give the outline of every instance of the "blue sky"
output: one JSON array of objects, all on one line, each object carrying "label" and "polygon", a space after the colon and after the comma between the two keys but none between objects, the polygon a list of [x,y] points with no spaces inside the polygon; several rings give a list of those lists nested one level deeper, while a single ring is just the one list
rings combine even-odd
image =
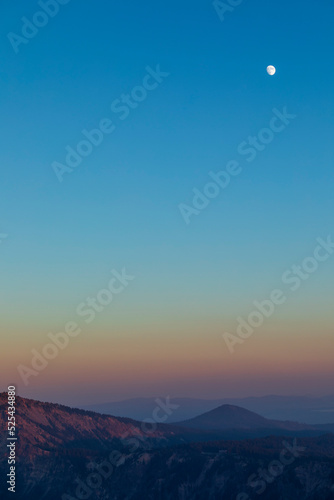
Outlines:
[{"label": "blue sky", "polygon": [[[68,317],[75,304],[104,285],[109,269],[125,267],[139,278],[124,307],[159,314],[162,322],[180,308],[188,318],[221,317],[222,309],[231,321],[258,297],[275,287],[285,269],[310,254],[318,236],[326,237],[333,229],[333,43],[332,22],[334,10],[332,2],[255,2],[245,0],[221,22],[211,2],[200,1],[168,2],[71,2],[61,6],[58,14],[15,54],[6,34],[10,32],[21,33],[23,15],[30,19],[40,8],[35,1],[2,2],[0,58],[2,164],[0,233],[9,233],[0,248],[5,324],[23,332],[54,327]],[[269,124],[273,109],[285,107],[297,117],[250,165],[242,159],[243,172],[187,226],[180,215],[178,204],[191,202],[193,188],[204,189],[210,171],[220,171],[230,159],[238,159],[237,145]],[[95,128],[103,117],[113,119],[117,129],[60,184],[50,164],[55,161],[64,162],[66,145],[74,147],[82,138],[81,130]],[[112,102],[142,83],[147,68],[159,66],[170,75],[123,122],[109,109]],[[300,313],[312,305],[316,314],[329,314],[328,297],[334,263],[330,261],[296,308]],[[269,77],[265,70],[268,63],[277,66],[276,76]]]}]

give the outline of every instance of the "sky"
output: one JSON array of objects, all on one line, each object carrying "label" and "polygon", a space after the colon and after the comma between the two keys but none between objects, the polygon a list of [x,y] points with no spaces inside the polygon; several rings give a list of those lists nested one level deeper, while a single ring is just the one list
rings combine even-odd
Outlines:
[{"label": "sky", "polygon": [[[153,395],[213,398],[271,394],[330,394],[333,380],[333,287],[334,253],[315,263],[316,270],[303,275],[297,290],[291,290],[291,269],[313,255],[320,237],[325,243],[334,233],[333,214],[334,104],[332,93],[334,76],[332,19],[334,12],[333,2],[253,2],[245,0],[228,9],[205,0],[177,2],[65,2],[40,6],[44,3],[4,0],[1,5],[0,35],[1,171],[0,265],[1,269],[1,386],[16,383],[20,395],[76,405]],[[238,321],[254,311],[254,302],[268,299],[275,288],[281,290],[285,300],[245,339],[239,340],[231,353],[224,336],[227,331],[235,340]],[[49,334],[62,333],[70,321],[79,327],[67,343],[45,366],[33,367],[33,356],[50,342]],[[202,198],[214,173],[230,171],[228,185],[211,187],[216,197]],[[89,315],[87,299],[96,297],[103,301]],[[275,76],[268,76],[265,68],[272,63],[277,69]],[[112,302],[105,290],[113,279]],[[32,370],[26,378],[22,377],[22,366]],[[90,143],[81,143],[94,130]],[[69,150],[73,164],[65,162]],[[73,158],[78,147],[83,156]]]}]

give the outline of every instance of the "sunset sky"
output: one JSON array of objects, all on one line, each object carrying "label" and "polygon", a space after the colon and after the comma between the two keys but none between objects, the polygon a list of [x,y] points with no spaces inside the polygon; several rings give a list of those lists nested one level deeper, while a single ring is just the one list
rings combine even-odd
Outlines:
[{"label": "sunset sky", "polygon": [[[334,238],[333,203],[334,118],[333,2],[294,2],[243,1],[221,21],[211,1],[129,2],[69,2],[32,38],[14,50],[7,33],[21,34],[24,15],[29,21],[40,8],[37,2],[7,2],[0,22],[2,42],[0,46],[1,160],[0,233],[8,236],[0,241],[1,291],[1,390],[16,382],[19,395],[75,405],[154,395],[213,398],[271,394],[324,394],[333,392],[333,289],[334,251],[294,291],[281,277],[314,253],[319,239]],[[224,331],[235,335],[238,317],[246,318],[254,309],[253,302],[266,300],[275,288],[283,291],[286,301],[231,354],[223,338]],[[17,370],[18,365],[31,366],[32,348],[40,352],[49,341],[48,334],[62,332],[67,322],[76,322],[82,331],[25,386]],[[104,118],[110,120],[114,128],[71,173],[65,173],[60,183],[53,167],[54,162],[65,164],[66,146],[74,148],[85,138],[81,131],[96,129]],[[203,192],[212,172],[220,172],[234,159],[242,169],[187,225],[180,211],[180,204],[192,205],[195,189]],[[90,297],[94,299],[123,268],[133,279],[88,324],[76,309]],[[252,160],[240,151],[240,144],[269,127],[275,111],[294,116]],[[122,116],[114,102],[138,88],[149,73],[151,90]],[[271,77],[265,72],[269,64],[275,65],[278,73]],[[158,65],[164,77],[154,80]]]}]

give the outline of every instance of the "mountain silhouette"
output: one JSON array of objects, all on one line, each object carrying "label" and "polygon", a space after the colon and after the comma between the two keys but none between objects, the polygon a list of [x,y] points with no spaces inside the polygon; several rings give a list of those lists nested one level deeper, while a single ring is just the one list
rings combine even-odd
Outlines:
[{"label": "mountain silhouette", "polygon": [[314,429],[314,427],[304,424],[300,424],[296,422],[282,421],[271,420],[261,416],[254,412],[234,405],[227,405],[222,405],[208,412],[191,419],[177,423],[181,426],[187,427],[195,429],[211,431],[216,430],[226,430],[230,429],[249,430],[263,429],[295,431],[310,430]]}]

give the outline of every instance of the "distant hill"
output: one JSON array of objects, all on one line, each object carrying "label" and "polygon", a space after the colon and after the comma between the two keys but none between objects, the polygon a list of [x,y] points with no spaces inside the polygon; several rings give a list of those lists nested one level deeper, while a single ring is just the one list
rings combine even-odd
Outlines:
[{"label": "distant hill", "polygon": [[[165,398],[151,398],[135,398],[122,401],[105,403],[92,405],[85,405],[80,408],[84,409],[116,416],[129,417],[141,421],[151,417],[152,412],[157,405],[157,399],[165,400]],[[215,408],[223,402],[220,400],[208,400],[189,398],[170,398],[173,404],[177,405],[177,408],[168,416],[167,423],[172,423],[188,419]]]},{"label": "distant hill", "polygon": [[[233,398],[225,398],[210,400],[191,398],[177,398],[171,397],[172,402],[179,407],[168,416],[167,423],[173,423],[190,419],[200,414],[207,412],[224,404],[228,404],[241,407],[257,413],[269,419],[298,421],[309,424],[331,424],[334,420],[334,395],[319,398],[306,396],[283,396],[270,395],[261,397]],[[152,412],[156,405],[156,398],[135,398],[122,401],[91,405],[82,406],[83,409],[104,413],[116,416],[127,417],[137,420],[143,420],[151,416]]]},{"label": "distant hill", "polygon": [[269,395],[261,397],[231,398],[224,399],[223,404],[233,404],[250,410],[260,414],[266,418],[278,420],[290,420],[310,424],[326,424],[334,422],[334,395],[322,397],[300,396],[285,396]]},{"label": "distant hill", "polygon": [[273,427],[270,421],[259,415],[246,409],[237,406],[229,405],[222,405],[206,413],[186,421],[180,422],[180,425],[199,429],[214,430],[239,429],[269,428]]},{"label": "distant hill", "polygon": [[245,431],[250,430],[264,429],[270,431],[280,430],[293,431],[311,431],[316,429],[312,426],[301,424],[295,422],[270,420],[246,409],[232,405],[220,405],[222,406],[189,420],[178,423],[181,426],[210,431],[219,430],[225,431],[229,429],[236,429]]}]

